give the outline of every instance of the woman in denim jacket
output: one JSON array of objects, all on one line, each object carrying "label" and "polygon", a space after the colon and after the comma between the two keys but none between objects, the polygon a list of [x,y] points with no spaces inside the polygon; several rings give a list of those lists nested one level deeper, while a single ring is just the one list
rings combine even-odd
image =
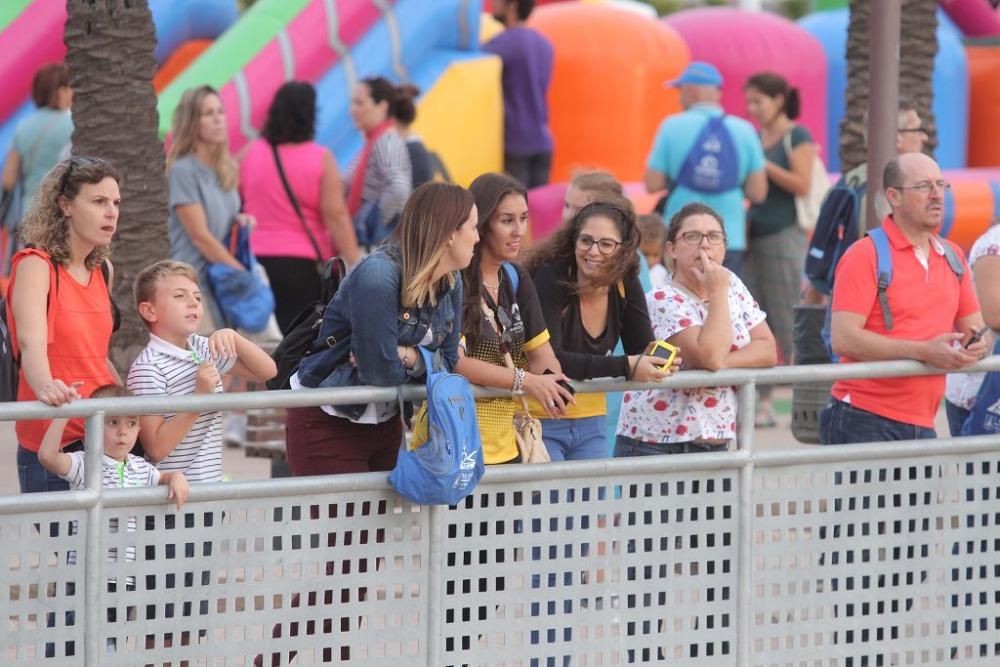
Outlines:
[{"label": "woman in denim jacket", "polygon": [[[365,258],[347,278],[325,312],[317,340],[327,340],[328,347],[303,359],[290,384],[294,390],[303,387],[396,386],[426,374],[416,345],[438,352],[449,370],[457,363],[462,295],[461,270],[470,263],[478,239],[477,214],[471,193],[457,185],[428,183],[415,190],[404,207],[394,241]],[[392,470],[403,435],[397,401],[379,403],[293,408],[286,411],[287,457],[294,476]]]}]

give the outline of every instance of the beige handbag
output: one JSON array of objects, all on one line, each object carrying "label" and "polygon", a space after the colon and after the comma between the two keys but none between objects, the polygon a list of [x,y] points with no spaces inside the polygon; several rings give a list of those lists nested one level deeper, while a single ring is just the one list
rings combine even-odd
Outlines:
[{"label": "beige handbag", "polygon": [[[546,463],[551,461],[542,438],[542,426],[539,420],[531,416],[525,398],[521,395],[519,398],[523,412],[516,412],[513,419],[513,426],[521,463]],[[484,316],[499,336],[500,332],[492,310],[484,301],[482,305]],[[503,349],[503,355],[506,366],[511,369],[516,369],[509,351]]]}]

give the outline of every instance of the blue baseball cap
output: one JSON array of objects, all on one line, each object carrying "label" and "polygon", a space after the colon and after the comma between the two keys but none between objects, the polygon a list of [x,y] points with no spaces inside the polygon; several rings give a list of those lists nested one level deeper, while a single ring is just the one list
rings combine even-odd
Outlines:
[{"label": "blue baseball cap", "polygon": [[720,87],[723,85],[723,78],[719,70],[712,64],[702,61],[692,61],[678,78],[664,83],[669,87],[677,87],[688,84],[695,85],[706,85]]}]

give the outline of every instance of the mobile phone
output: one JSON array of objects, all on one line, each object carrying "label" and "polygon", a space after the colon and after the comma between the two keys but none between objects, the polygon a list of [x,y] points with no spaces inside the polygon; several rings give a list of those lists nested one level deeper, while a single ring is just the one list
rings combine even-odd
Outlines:
[{"label": "mobile phone", "polygon": [[988,326],[984,326],[983,328],[973,334],[971,338],[965,343],[964,348],[966,349],[981,340],[989,328]]},{"label": "mobile phone", "polygon": [[[556,383],[563,388],[571,394],[575,396],[576,391],[570,383],[564,380],[560,380]],[[555,374],[551,369],[547,369],[542,373],[544,375]]]},{"label": "mobile phone", "polygon": [[674,345],[662,340],[657,340],[651,345],[651,349],[647,353],[647,355],[661,359],[665,362],[659,367],[662,372],[668,370],[677,354],[677,349]]}]

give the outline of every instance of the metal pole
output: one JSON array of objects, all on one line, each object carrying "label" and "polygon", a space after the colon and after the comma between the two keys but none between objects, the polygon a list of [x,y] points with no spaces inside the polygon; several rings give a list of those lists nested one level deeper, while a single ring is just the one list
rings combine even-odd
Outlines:
[{"label": "metal pole", "polygon": [[897,129],[901,11],[901,0],[881,0],[872,3],[869,31],[869,87],[868,142],[866,226],[869,230],[879,227],[881,222],[875,211],[876,196],[882,189],[882,171],[886,163],[896,155],[895,141]]},{"label": "metal pole", "polygon": [[444,541],[443,514],[448,509],[435,506],[420,508],[428,510],[429,528],[426,571],[427,575],[427,642],[425,648],[426,665],[441,665],[442,621],[444,595],[441,583],[444,573],[442,545]]},{"label": "metal pole", "polygon": [[752,556],[754,511],[753,505],[754,463],[752,454],[755,413],[756,385],[753,381],[739,388],[737,417],[738,431],[738,449],[751,455],[744,463],[740,471],[739,512],[738,606],[739,612],[737,620],[738,628],[737,663],[740,667],[750,667],[752,654],[753,570]]},{"label": "metal pole", "polygon": [[100,577],[101,561],[100,551],[102,530],[101,519],[102,498],[101,494],[103,450],[103,427],[104,413],[99,411],[85,419],[85,480],[87,491],[97,494],[97,501],[88,509],[86,525],[86,556],[84,560],[85,588],[83,613],[85,630],[84,643],[85,665],[100,667],[102,642],[101,635],[101,614],[102,610]]}]

